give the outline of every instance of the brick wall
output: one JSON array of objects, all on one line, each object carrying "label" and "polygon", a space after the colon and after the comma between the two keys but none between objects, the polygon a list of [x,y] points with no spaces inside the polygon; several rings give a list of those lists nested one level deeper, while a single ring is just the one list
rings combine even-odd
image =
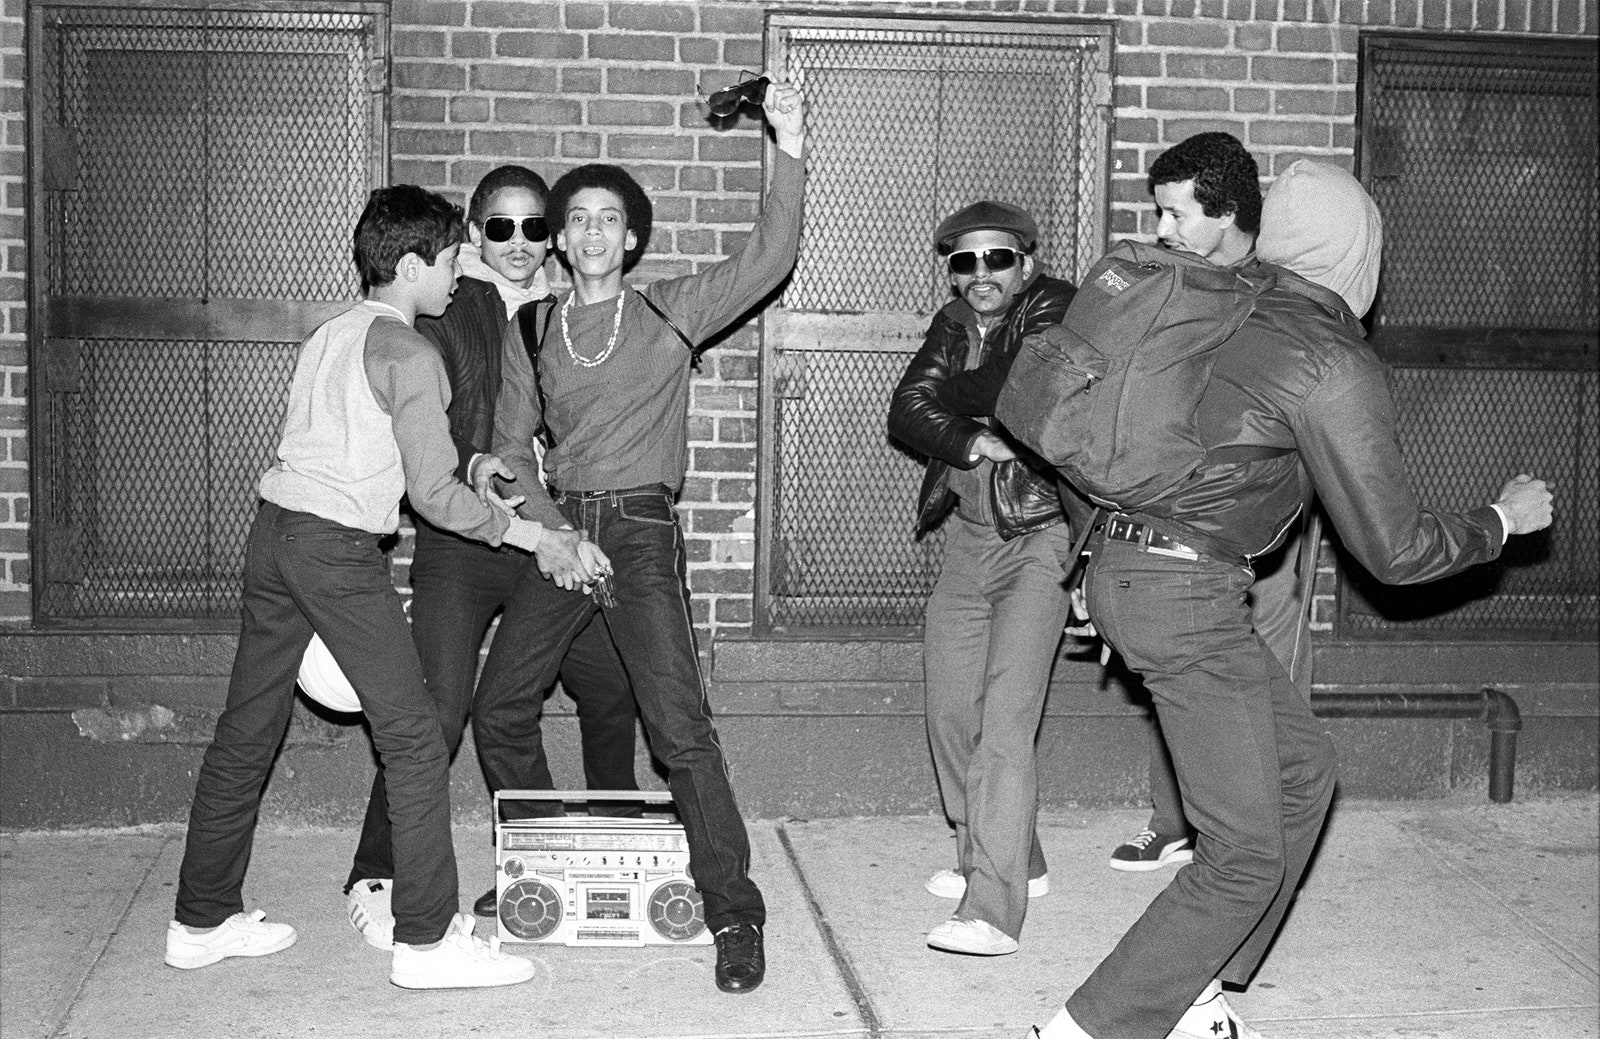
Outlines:
[{"label": "brick wall", "polygon": [[[656,228],[635,282],[690,271],[724,256],[747,230],[760,199],[761,128],[747,119],[728,129],[712,130],[694,100],[695,88],[716,89],[739,70],[762,66],[764,5],[752,0],[539,0],[395,0],[392,10],[392,176],[463,197],[489,167],[511,160],[528,163],[550,178],[585,161],[611,161],[632,169],[656,201]],[[941,16],[1114,16],[1117,30],[1111,234],[1120,237],[1154,230],[1143,175],[1154,155],[1194,132],[1219,128],[1235,133],[1256,154],[1268,179],[1301,155],[1349,164],[1353,152],[1357,37],[1363,27],[1595,36],[1597,0],[981,0],[899,4],[822,1],[805,6],[837,13],[923,13]],[[753,325],[734,329],[708,357],[694,382],[690,427],[691,459],[683,506],[697,621],[704,635],[748,625],[751,615],[757,359]],[[0,26],[3,141],[0,145],[0,311],[0,423],[6,446],[0,465],[0,623],[26,624],[28,612],[23,210],[22,0],[5,0]]]}]

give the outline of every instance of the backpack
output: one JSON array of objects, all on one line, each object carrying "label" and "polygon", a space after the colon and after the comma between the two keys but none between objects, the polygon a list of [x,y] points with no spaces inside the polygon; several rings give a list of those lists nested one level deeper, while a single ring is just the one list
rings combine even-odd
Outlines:
[{"label": "backpack", "polygon": [[[1213,266],[1194,254],[1128,240],[1118,244],[1092,266],[1061,324],[1025,339],[996,404],[996,416],[1009,432],[1057,469],[1064,479],[1099,505],[1134,511],[1164,496],[1208,458],[1195,427],[1195,415],[1221,345],[1245,322],[1261,293],[1276,284],[1278,271],[1266,264],[1244,271]],[[1226,448],[1227,461],[1244,461],[1287,453],[1287,449]]]}]

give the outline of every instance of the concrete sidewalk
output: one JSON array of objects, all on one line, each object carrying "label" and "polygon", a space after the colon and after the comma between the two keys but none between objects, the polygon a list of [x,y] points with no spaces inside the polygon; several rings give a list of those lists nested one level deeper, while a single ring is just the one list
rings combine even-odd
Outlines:
[{"label": "concrete sidewalk", "polygon": [[[953,861],[953,843],[942,821],[929,816],[752,823],[755,874],[769,900],[768,982],[749,996],[722,995],[713,988],[711,947],[602,949],[512,945],[539,965],[532,984],[494,991],[410,992],[388,985],[388,955],[369,949],[346,923],[339,885],[348,866],[354,829],[262,827],[246,890],[246,903],[299,928],[299,943],[282,954],[181,973],[160,962],[183,842],[181,828],[0,834],[0,1035],[5,1039],[521,1036],[553,1039],[831,1036],[906,1039],[1020,1039],[1031,1023],[1046,1021],[1173,873],[1117,874],[1104,865],[1109,849],[1143,823],[1143,812],[1114,809],[1050,812],[1041,821],[1053,893],[1033,903],[1018,955],[989,959],[953,956],[926,949],[924,935],[955,906],[923,892],[926,874]],[[1439,802],[1340,803],[1294,912],[1260,975],[1233,1003],[1269,1039],[1577,1039],[1600,1036],[1600,826],[1595,795],[1494,805],[1464,797]],[[486,822],[456,827],[465,906],[493,875]]]}]

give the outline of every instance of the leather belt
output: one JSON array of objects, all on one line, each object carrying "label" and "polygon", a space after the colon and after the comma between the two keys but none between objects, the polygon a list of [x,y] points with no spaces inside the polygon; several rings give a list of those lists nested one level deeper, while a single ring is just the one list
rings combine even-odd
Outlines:
[{"label": "leather belt", "polygon": [[1157,531],[1149,525],[1123,515],[1112,515],[1104,522],[1104,532],[1106,539],[1135,545],[1144,552],[1189,560],[1198,560],[1201,555],[1199,551]]}]

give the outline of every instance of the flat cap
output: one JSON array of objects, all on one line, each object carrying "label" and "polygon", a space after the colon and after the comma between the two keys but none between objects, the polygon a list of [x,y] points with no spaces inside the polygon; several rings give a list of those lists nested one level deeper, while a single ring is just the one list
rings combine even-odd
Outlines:
[{"label": "flat cap", "polygon": [[1031,252],[1037,240],[1037,226],[1033,217],[1023,209],[1006,203],[990,200],[984,200],[969,205],[941,221],[934,234],[935,245],[942,249],[948,249],[952,242],[961,235],[977,230],[999,230],[1009,232],[1017,237],[1024,251]]}]

